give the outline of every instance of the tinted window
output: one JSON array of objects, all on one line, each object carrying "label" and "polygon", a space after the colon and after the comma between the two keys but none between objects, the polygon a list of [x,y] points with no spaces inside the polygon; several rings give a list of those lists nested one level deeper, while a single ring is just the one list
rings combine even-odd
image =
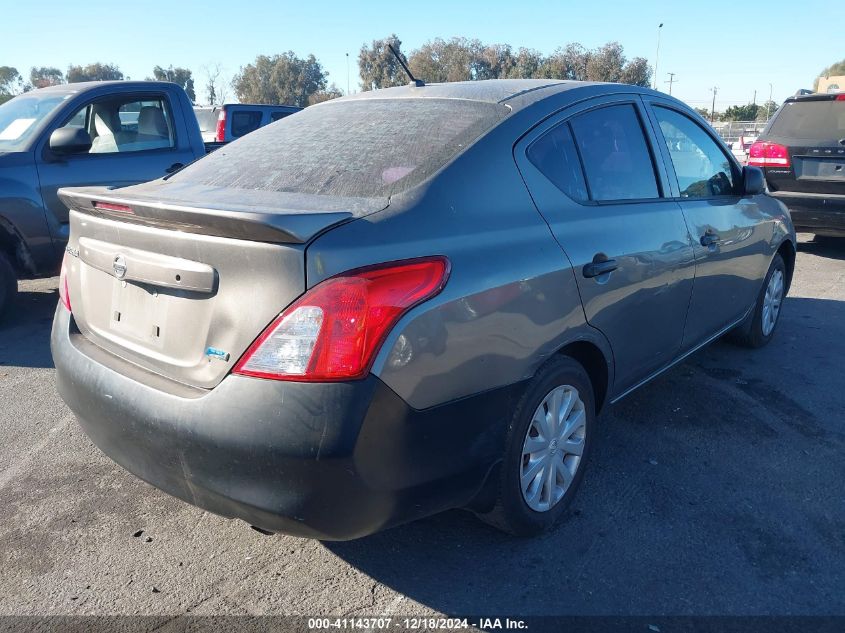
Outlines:
[{"label": "tinted window", "polygon": [[279,111],[275,111],[270,113],[270,117],[273,122],[277,121],[292,114],[292,112]]},{"label": "tinted window", "polygon": [[261,111],[249,111],[237,110],[231,113],[231,134],[235,137],[239,137],[249,133],[259,128],[260,126],[262,115]]},{"label": "tinted window", "polygon": [[625,104],[600,108],[574,117],[570,123],[583,163],[592,199],[600,200],[645,199],[659,197],[653,164],[638,115],[633,105]]},{"label": "tinted window", "polygon": [[328,102],[307,108],[270,126],[266,126],[218,150],[174,175],[172,180],[213,186],[356,197],[381,197],[404,190],[423,181],[510,112],[504,105],[468,100],[424,98],[420,99],[368,99]]},{"label": "tinted window", "polygon": [[528,158],[546,177],[562,191],[575,200],[584,201],[589,199],[583,172],[569,125],[565,123],[556,127],[532,143],[528,150]]},{"label": "tinted window", "polygon": [[676,111],[656,106],[654,111],[667,145],[678,181],[681,197],[709,197],[719,195],[732,195],[734,188],[734,180],[730,162],[726,155],[712,138],[702,127],[686,116]]},{"label": "tinted window", "polygon": [[813,140],[837,141],[845,136],[845,101],[831,100],[786,102],[778,112],[768,132],[772,136],[788,137]]},{"label": "tinted window", "polygon": [[175,147],[175,139],[167,101],[160,98],[151,98],[142,100],[132,99],[115,99],[90,103],[79,110],[64,127],[84,127],[92,138],[91,154],[120,153]]}]

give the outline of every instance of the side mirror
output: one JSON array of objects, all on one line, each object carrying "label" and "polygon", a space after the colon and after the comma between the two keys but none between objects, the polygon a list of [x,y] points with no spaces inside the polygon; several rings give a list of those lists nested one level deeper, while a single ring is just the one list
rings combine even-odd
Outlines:
[{"label": "side mirror", "polygon": [[766,182],[764,173],[760,168],[752,166],[745,166],[743,169],[743,187],[744,195],[748,196],[753,195],[761,194],[766,192]]},{"label": "side mirror", "polygon": [[49,146],[51,150],[57,154],[64,155],[86,153],[91,149],[92,141],[90,136],[87,131],[81,128],[69,127],[63,127],[52,132],[49,141]]}]

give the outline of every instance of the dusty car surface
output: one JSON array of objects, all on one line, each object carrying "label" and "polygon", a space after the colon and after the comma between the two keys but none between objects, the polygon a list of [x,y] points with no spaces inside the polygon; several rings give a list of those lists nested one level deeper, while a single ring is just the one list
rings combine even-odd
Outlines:
[{"label": "dusty car surface", "polygon": [[449,508],[464,507],[513,534],[534,534],[559,520],[583,477],[599,411],[724,333],[754,348],[772,339],[795,261],[794,232],[786,207],[766,194],[761,171],[742,167],[698,115],[672,97],[633,86],[535,80],[500,80],[392,88],[321,103],[254,132],[165,179],[117,190],[62,189],[72,223],[51,342],[60,392],[91,439],[116,462],[162,490],[220,515],[241,518],[262,529],[324,539],[351,539]]}]

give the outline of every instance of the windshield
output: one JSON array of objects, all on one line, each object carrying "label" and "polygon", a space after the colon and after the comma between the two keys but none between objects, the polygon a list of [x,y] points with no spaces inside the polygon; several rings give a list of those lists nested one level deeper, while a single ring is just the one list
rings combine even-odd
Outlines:
[{"label": "windshield", "polygon": [[43,120],[70,96],[68,95],[52,93],[48,95],[41,95],[34,93],[25,93],[14,98],[0,106],[0,151],[17,151],[24,148]]},{"label": "windshield", "polygon": [[368,99],[334,102],[311,107],[249,134],[175,174],[169,180],[219,187],[353,197],[383,197],[405,190],[423,181],[505,116],[510,110],[499,104],[465,100],[428,98],[424,99]]},{"label": "windshield", "polygon": [[769,135],[792,138],[835,142],[845,137],[845,101],[829,99],[830,100],[812,100],[789,102],[784,104],[772,123]]}]

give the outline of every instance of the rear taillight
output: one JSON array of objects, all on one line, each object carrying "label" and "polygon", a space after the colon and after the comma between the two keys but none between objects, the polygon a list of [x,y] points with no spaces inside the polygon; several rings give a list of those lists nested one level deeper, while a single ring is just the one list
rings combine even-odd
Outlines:
[{"label": "rear taillight", "polygon": [[221,109],[217,121],[215,139],[216,142],[223,142],[225,139],[226,115],[225,109]]},{"label": "rear taillight", "polygon": [[67,270],[67,255],[66,253],[62,261],[62,262],[59,280],[59,295],[61,304],[66,308],[68,312],[72,312],[72,310],[69,296]]},{"label": "rear taillight", "polygon": [[835,98],[836,101],[845,101],[845,93],[840,93],[842,94],[838,94]]},{"label": "rear taillight", "polygon": [[390,330],[408,310],[439,293],[445,285],[449,272],[449,262],[444,256],[391,263],[344,273],[320,283],[306,293],[279,316],[250,347],[234,368],[234,373],[263,378],[297,381],[334,381],[356,379],[366,376],[378,350]]},{"label": "rear taillight", "polygon": [[779,144],[761,141],[757,141],[749,149],[748,165],[760,167],[790,167],[790,160],[787,147]]},{"label": "rear taillight", "polygon": [[132,208],[128,205],[112,203],[107,202],[95,201],[93,205],[95,209],[110,211],[114,211],[126,213],[133,213]]}]

